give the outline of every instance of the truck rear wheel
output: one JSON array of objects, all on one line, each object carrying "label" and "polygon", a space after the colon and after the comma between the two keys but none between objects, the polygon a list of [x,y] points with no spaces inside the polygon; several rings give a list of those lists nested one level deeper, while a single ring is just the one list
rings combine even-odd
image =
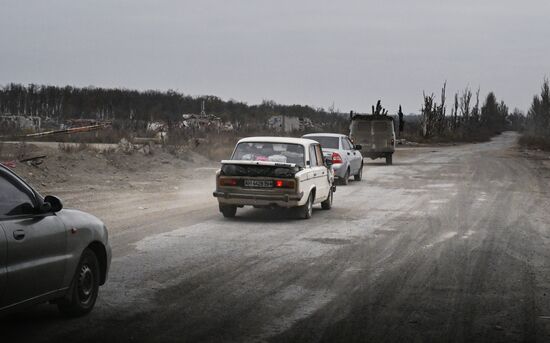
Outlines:
[{"label": "truck rear wheel", "polygon": [[386,165],[392,165],[393,161],[392,160],[392,154],[388,155],[386,157]]}]

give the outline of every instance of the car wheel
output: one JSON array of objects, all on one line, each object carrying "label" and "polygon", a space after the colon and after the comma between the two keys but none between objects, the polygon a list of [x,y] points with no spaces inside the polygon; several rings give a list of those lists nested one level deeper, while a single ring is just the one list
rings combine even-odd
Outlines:
[{"label": "car wheel", "polygon": [[350,172],[349,168],[347,169],[345,174],[341,180],[341,184],[344,185],[348,185],[349,182]]},{"label": "car wheel", "polygon": [[361,181],[362,179],[363,168],[363,164],[361,164],[361,165],[358,172],[354,177],[354,180],[357,181]]},{"label": "car wheel", "polygon": [[223,215],[223,216],[227,218],[231,218],[235,217],[237,209],[237,207],[233,205],[220,205],[219,207],[220,211]]},{"label": "car wheel", "polygon": [[299,207],[299,217],[302,219],[310,219],[312,215],[313,207],[313,198],[312,193],[310,193],[306,203],[302,206]]},{"label": "car wheel", "polygon": [[98,261],[94,252],[89,249],[85,249],[82,255],[70,287],[68,297],[62,300],[58,303],[58,307],[61,313],[70,317],[77,317],[82,316],[90,312],[93,308],[97,299],[99,289],[100,277],[100,270]]},{"label": "car wheel", "polygon": [[331,209],[333,200],[333,194],[332,185],[331,188],[329,192],[328,198],[324,201],[321,204],[323,210],[327,210]]},{"label": "car wheel", "polygon": [[392,155],[390,154],[391,155],[386,156],[386,165],[392,165]]}]

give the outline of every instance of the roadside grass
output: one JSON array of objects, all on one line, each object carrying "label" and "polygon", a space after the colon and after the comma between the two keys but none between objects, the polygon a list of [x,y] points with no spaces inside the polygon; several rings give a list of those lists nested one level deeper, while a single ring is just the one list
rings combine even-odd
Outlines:
[{"label": "roadside grass", "polygon": [[166,151],[173,155],[181,157],[185,159],[189,151],[192,151],[201,155],[202,155],[211,160],[217,161],[229,158],[237,141],[242,137],[237,132],[234,131],[230,132],[204,132],[191,136],[185,135],[184,133],[174,132],[170,132],[168,140],[164,146],[165,151]]},{"label": "roadside grass", "polygon": [[473,132],[466,135],[460,133],[446,132],[442,134],[437,134],[433,136],[429,137],[424,137],[420,131],[406,131],[401,134],[400,138],[409,141],[423,144],[438,143],[477,143],[490,141],[489,140],[493,137],[498,135],[502,132],[487,131],[483,131]]},{"label": "roadside grass", "polygon": [[538,149],[546,151],[550,151],[550,137],[543,137],[524,133],[520,138],[519,141],[520,146],[521,146],[532,149]]},{"label": "roadside grass", "polygon": [[81,152],[88,149],[89,148],[88,144],[84,143],[59,143],[58,146],[59,150],[66,153],[74,153]]}]

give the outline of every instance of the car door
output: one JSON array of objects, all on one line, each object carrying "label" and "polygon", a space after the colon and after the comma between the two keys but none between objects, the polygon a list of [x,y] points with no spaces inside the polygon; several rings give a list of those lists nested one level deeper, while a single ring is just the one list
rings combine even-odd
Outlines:
[{"label": "car door", "polygon": [[66,228],[59,218],[53,213],[41,213],[36,210],[37,200],[33,191],[11,173],[3,172],[0,168],[0,224],[5,235],[7,250],[7,259],[6,263],[7,279],[6,288],[3,298],[3,305],[7,306],[16,304],[61,289],[68,257],[66,253],[67,235]]},{"label": "car door", "polygon": [[4,307],[3,306],[3,301],[6,288],[7,276],[7,242],[4,230],[0,223],[0,308]]},{"label": "car door", "polygon": [[330,175],[330,169],[326,166],[323,153],[322,148],[320,144],[314,146],[316,152],[318,165],[321,169],[321,175],[324,176],[320,179],[322,192],[324,198],[328,197],[329,193],[332,183],[333,175]]},{"label": "car door", "polygon": [[314,184],[316,188],[316,199],[320,201],[321,201],[327,198],[329,188],[327,180],[328,170],[324,164],[324,160],[321,149],[320,144],[311,144],[310,147],[310,157],[311,165],[313,169],[313,178]]},{"label": "car door", "polygon": [[354,175],[356,172],[357,167],[355,166],[352,147],[347,138],[343,137],[341,137],[341,141],[343,152],[343,159],[344,157],[350,169],[350,175]]},{"label": "car door", "polygon": [[322,191],[323,192],[322,188],[319,188],[319,180],[322,176],[322,168],[319,167],[316,150],[315,149],[315,144],[310,144],[308,150],[309,163],[308,182],[308,187],[312,187],[312,186],[316,188],[316,193],[315,200],[316,204],[323,195]]},{"label": "car door", "polygon": [[362,156],[360,152],[356,150],[354,145],[347,136],[345,139],[350,147],[351,150],[352,162],[355,171],[354,174],[357,174],[362,164]]}]

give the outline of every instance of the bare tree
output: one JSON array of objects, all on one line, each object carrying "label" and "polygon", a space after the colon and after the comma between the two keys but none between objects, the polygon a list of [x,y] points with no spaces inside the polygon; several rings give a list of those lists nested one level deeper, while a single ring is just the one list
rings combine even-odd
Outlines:
[{"label": "bare tree", "polygon": [[459,104],[459,100],[458,93],[455,93],[454,100],[454,106],[452,112],[452,129],[453,131],[458,129],[459,125],[458,116]]},{"label": "bare tree", "polygon": [[472,109],[472,119],[474,122],[478,122],[480,118],[481,113],[480,110],[480,101],[479,97],[480,93],[480,89],[479,86],[476,92],[476,102],[473,108]]},{"label": "bare tree", "polygon": [[467,122],[469,121],[471,112],[470,103],[471,103],[472,93],[468,86],[466,87],[462,94],[460,98],[460,108],[461,114],[464,120]]},{"label": "bare tree", "polygon": [[435,109],[435,105],[434,101],[435,97],[434,94],[427,96],[423,91],[423,97],[424,101],[422,109],[422,120],[421,118],[422,126],[422,135],[426,138],[433,136],[433,126]]},{"label": "bare tree", "polygon": [[441,93],[441,103],[439,106],[435,106],[436,109],[435,114],[435,122],[434,124],[436,132],[441,135],[445,131],[446,125],[446,104],[445,106],[446,98],[446,84],[447,82],[445,80]]}]

